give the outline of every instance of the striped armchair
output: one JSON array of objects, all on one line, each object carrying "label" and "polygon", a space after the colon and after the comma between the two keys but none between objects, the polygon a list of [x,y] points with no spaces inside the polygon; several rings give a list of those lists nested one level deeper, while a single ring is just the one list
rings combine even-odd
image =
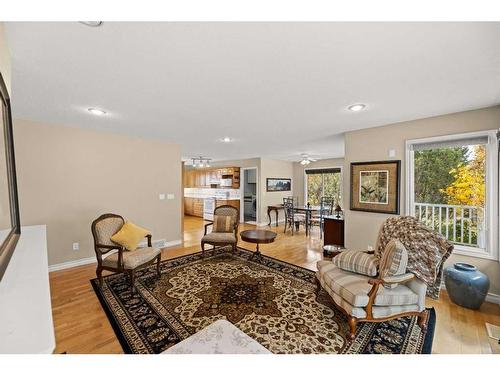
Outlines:
[{"label": "striped armchair", "polygon": [[415,272],[408,270],[408,253],[404,245],[397,239],[392,238],[385,246],[382,254],[374,254],[370,252],[347,250],[334,257],[331,261],[322,260],[317,263],[318,270],[316,276],[318,288],[318,293],[323,289],[328,293],[336,306],[347,315],[350,329],[349,339],[354,339],[358,322],[380,322],[390,320],[404,316],[418,316],[417,323],[424,332],[427,328],[428,313],[425,307],[425,300],[427,289],[427,284],[415,276]]}]

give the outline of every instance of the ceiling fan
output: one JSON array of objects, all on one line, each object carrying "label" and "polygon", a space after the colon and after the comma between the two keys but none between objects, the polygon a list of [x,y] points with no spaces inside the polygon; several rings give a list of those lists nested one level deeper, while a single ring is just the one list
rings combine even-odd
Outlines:
[{"label": "ceiling fan", "polygon": [[308,165],[312,162],[318,161],[317,160],[312,158],[307,154],[301,154],[302,161],[301,159],[300,164],[303,165]]}]

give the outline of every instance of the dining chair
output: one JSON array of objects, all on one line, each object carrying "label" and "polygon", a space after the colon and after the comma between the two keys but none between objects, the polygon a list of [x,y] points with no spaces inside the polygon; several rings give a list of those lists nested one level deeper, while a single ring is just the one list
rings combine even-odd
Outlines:
[{"label": "dining chair", "polygon": [[283,203],[285,215],[284,233],[286,233],[287,228],[291,228],[292,234],[294,234],[294,230],[298,231],[301,223],[305,225],[306,222],[304,214],[295,212],[295,208],[294,203],[292,198],[283,198]]},{"label": "dining chair", "polygon": [[322,238],[324,223],[324,216],[328,216],[333,214],[335,199],[332,197],[326,196],[320,197],[320,208],[319,213],[311,216],[309,220],[309,230],[315,225],[319,226],[320,230],[320,238]]}]

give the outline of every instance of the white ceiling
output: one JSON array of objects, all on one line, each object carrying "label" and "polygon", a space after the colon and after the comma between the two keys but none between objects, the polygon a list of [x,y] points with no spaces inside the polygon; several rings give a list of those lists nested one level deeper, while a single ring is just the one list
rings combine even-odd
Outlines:
[{"label": "white ceiling", "polygon": [[[15,117],[164,139],[181,143],[184,157],[201,155],[220,160],[261,156],[298,161],[302,152],[318,158],[343,157],[343,132],[351,130],[500,104],[500,23],[145,23],[105,22],[100,28],[91,28],[78,23],[11,23],[5,24],[13,65],[13,109]],[[347,106],[356,102],[367,103],[366,111],[353,113],[346,110]],[[87,107],[98,107],[108,111],[108,116],[96,117],[87,112]],[[223,144],[218,140],[226,135],[235,139],[233,143]]]}]

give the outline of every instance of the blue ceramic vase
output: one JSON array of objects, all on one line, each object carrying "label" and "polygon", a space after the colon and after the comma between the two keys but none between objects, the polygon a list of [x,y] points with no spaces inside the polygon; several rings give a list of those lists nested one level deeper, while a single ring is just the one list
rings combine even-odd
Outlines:
[{"label": "blue ceramic vase", "polygon": [[453,267],[448,267],[444,270],[445,286],[450,298],[455,304],[472,309],[479,309],[481,305],[484,301],[488,292],[490,283],[488,277],[483,273],[477,270],[476,266],[464,263],[455,263]]}]

